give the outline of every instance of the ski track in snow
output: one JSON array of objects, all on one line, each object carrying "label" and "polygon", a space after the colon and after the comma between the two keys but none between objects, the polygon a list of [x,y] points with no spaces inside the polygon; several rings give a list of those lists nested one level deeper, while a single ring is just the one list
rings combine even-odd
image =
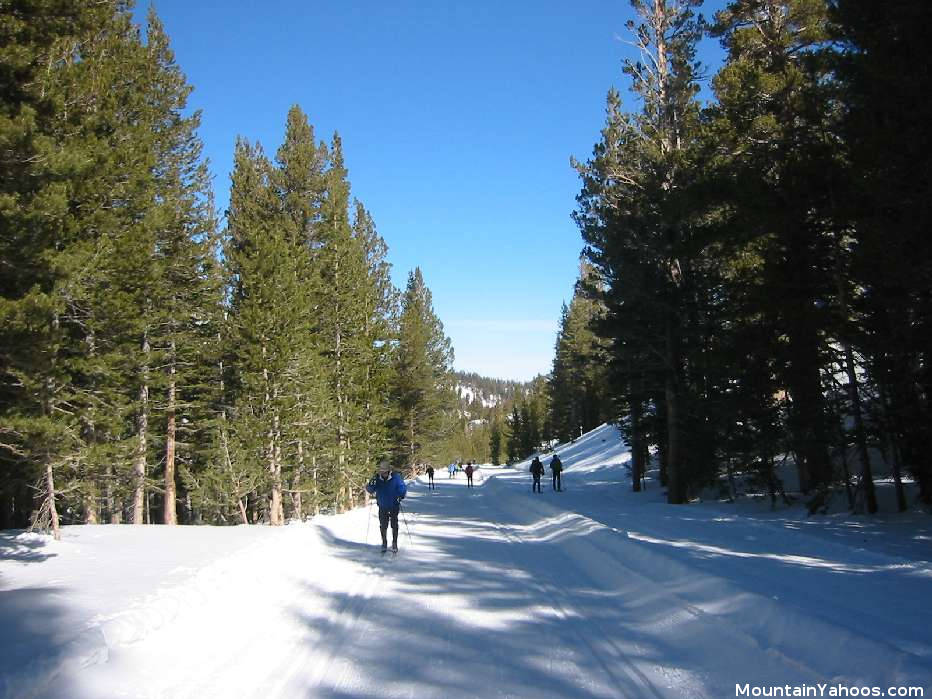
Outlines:
[{"label": "ski track in snow", "polygon": [[[713,505],[672,508],[659,502],[659,490],[630,494],[621,464],[627,456],[613,428],[604,427],[559,450],[565,465],[564,492],[531,493],[526,461],[513,468],[481,468],[470,490],[462,473],[452,480],[438,474],[433,493],[420,481],[411,485],[401,519],[398,557],[380,556],[374,507],[277,529],[244,528],[243,544],[215,551],[201,566],[164,552],[164,576],[173,583],[149,590],[126,570],[141,596],[117,595],[109,612],[67,568],[107,554],[106,544],[82,555],[82,536],[126,535],[126,528],[75,528],[78,544],[40,547],[27,537],[0,548],[0,619],[29,612],[28,597],[5,610],[6,595],[37,588],[46,565],[59,599],[67,600],[70,584],[90,612],[83,623],[76,607],[48,647],[36,643],[31,661],[14,667],[0,659],[0,695],[79,699],[119,697],[572,697],[653,699],[734,697],[736,685],[914,685],[932,689],[932,564],[908,556],[915,545],[903,540],[887,550],[840,528],[832,531]],[[159,580],[155,569],[136,573],[144,580]],[[209,541],[211,528],[196,528]]]},{"label": "ski track in snow", "polygon": [[[612,679],[612,686],[618,687],[622,684],[610,665],[615,662],[622,663],[622,670],[636,683],[640,696],[662,697],[653,683],[636,667],[603,630],[596,617],[588,618],[584,621],[598,631],[597,638],[604,639],[613,651],[608,658],[592,644],[587,634],[580,632],[573,619],[582,618],[573,608],[572,602],[558,584],[536,580],[533,587],[550,600],[562,623],[571,626],[574,635],[599,664],[606,676]],[[511,533],[493,521],[493,525],[500,531],[503,538],[520,547],[525,545],[524,540],[515,533]]]}]

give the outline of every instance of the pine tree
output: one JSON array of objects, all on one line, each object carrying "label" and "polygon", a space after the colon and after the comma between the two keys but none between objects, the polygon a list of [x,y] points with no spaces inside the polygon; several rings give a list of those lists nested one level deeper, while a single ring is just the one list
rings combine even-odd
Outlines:
[{"label": "pine tree", "polygon": [[820,50],[827,37],[826,10],[823,0],[791,0],[763,3],[737,0],[716,15],[715,32],[729,51],[727,63],[714,80],[722,116],[732,128],[718,130],[735,156],[733,164],[742,187],[742,210],[754,214],[745,219],[755,240],[768,242],[757,248],[763,259],[762,273],[770,299],[779,302],[762,309],[777,334],[788,339],[776,347],[781,356],[777,369],[790,395],[788,424],[804,490],[827,486],[833,476],[829,456],[828,424],[820,371],[827,361],[824,328],[829,325],[825,310],[831,297],[832,239],[826,233],[825,219],[830,213],[830,191],[824,173],[833,171],[834,150],[825,120],[831,115],[825,79],[828,67]]},{"label": "pine tree", "polygon": [[361,459],[362,453],[356,449],[357,439],[362,440],[364,435],[365,405],[358,400],[365,390],[366,366],[369,360],[367,324],[372,320],[367,312],[368,262],[366,258],[365,239],[355,235],[349,216],[349,188],[340,137],[334,134],[329,155],[330,164],[326,174],[326,195],[322,205],[321,226],[322,246],[316,257],[321,277],[320,329],[323,353],[329,374],[330,400],[335,418],[331,440],[335,458],[336,498],[338,510],[351,507],[354,501],[354,492],[360,490],[366,479],[368,465]]},{"label": "pine tree", "polygon": [[523,400],[520,406],[520,423],[522,428],[519,434],[519,445],[521,457],[526,457],[533,453],[537,448],[537,443],[538,431],[535,422],[536,415],[534,415],[529,400]]},{"label": "pine tree", "polygon": [[210,376],[201,374],[200,365],[204,349],[216,335],[216,314],[220,292],[211,273],[213,262],[212,234],[213,216],[209,209],[209,176],[196,132],[200,121],[200,113],[187,117],[184,112],[191,89],[176,64],[163,28],[154,11],[150,10],[147,33],[147,47],[151,65],[148,103],[151,113],[156,183],[152,214],[156,240],[150,266],[157,276],[156,287],[151,295],[153,320],[148,340],[157,350],[163,375],[158,383],[164,396],[158,412],[165,420],[162,523],[177,524],[177,465],[179,461],[190,467],[196,455],[192,443],[187,440],[202,425],[191,422],[196,412],[200,421],[204,419],[203,399],[209,400]]},{"label": "pine tree", "polygon": [[518,461],[523,457],[521,444],[523,431],[521,412],[517,401],[515,401],[512,407],[511,414],[508,419],[507,442],[507,455],[508,463],[514,463]]},{"label": "pine tree", "polygon": [[497,410],[493,415],[489,439],[489,444],[490,460],[493,465],[500,465],[501,459],[503,436],[503,428],[501,415]]},{"label": "pine tree", "polygon": [[439,444],[450,428],[449,420],[453,403],[450,367],[453,360],[453,352],[449,339],[443,334],[443,327],[433,310],[431,293],[425,284],[420,269],[416,268],[409,275],[407,286],[402,299],[398,339],[394,360],[395,371],[392,383],[392,398],[397,412],[394,418],[394,453],[397,461],[412,469],[423,459],[431,460],[439,457]]},{"label": "pine tree", "polygon": [[603,314],[597,300],[589,296],[598,291],[586,292],[586,284],[594,284],[592,266],[582,264],[581,275],[569,307],[564,304],[556,344],[554,361],[548,388],[550,408],[548,413],[554,430],[561,441],[568,441],[578,436],[581,431],[590,431],[611,417],[607,392],[606,353],[605,342],[595,334],[595,327]]},{"label": "pine tree", "polygon": [[642,22],[628,24],[644,60],[626,62],[625,69],[644,108],[632,117],[622,113],[619,96],[613,90],[608,95],[606,125],[591,162],[577,166],[584,183],[576,218],[588,246],[586,252],[605,288],[600,295],[606,314],[600,332],[611,341],[616,354],[612,359],[613,370],[623,377],[637,413],[654,380],[662,382],[664,415],[664,454],[669,502],[685,503],[690,480],[682,446],[685,406],[690,400],[684,355],[690,320],[686,312],[691,292],[695,254],[694,213],[687,202],[694,169],[692,159],[698,131],[696,44],[702,33],[702,22],[693,15],[699,0],[631,2]]},{"label": "pine tree", "polygon": [[[864,404],[864,431],[872,423],[883,430],[897,485],[899,510],[907,508],[899,471],[902,466],[910,469],[919,485],[921,500],[932,503],[932,465],[928,456],[932,448],[928,397],[932,392],[932,372],[926,348],[931,344],[929,279],[932,275],[932,260],[928,232],[930,198],[928,173],[930,104],[928,99],[930,46],[922,31],[931,17],[929,3],[907,2],[862,4],[845,0],[830,2],[830,34],[840,48],[834,56],[844,109],[841,116],[840,134],[847,156],[846,168],[840,170],[835,184],[843,184],[844,217],[851,225],[851,310],[859,320],[848,336],[853,355],[862,354],[874,387],[863,391],[874,405]],[[850,400],[853,405],[862,398],[854,393]]]},{"label": "pine tree", "polygon": [[390,279],[390,265],[387,261],[387,246],[377,231],[373,219],[361,203],[356,201],[353,223],[353,236],[360,246],[364,257],[365,273],[361,296],[363,319],[357,346],[358,356],[356,388],[354,398],[361,412],[359,430],[356,440],[358,457],[361,464],[369,464],[376,460],[377,455],[385,453],[389,440],[388,425],[390,410],[388,399],[392,371],[390,351],[397,315],[398,294]]},{"label": "pine tree", "polygon": [[[3,238],[2,260],[16,271],[4,282],[2,314],[8,351],[3,358],[5,422],[15,460],[30,481],[37,466],[45,478],[45,507],[55,525],[55,482],[66,483],[86,521],[97,521],[97,485],[104,480],[109,491],[121,476],[110,464],[120,464],[128,451],[124,420],[133,410],[126,393],[133,363],[124,349],[144,325],[140,302],[152,288],[148,266],[153,248],[152,201],[158,173],[153,173],[154,156],[146,106],[153,96],[151,84],[137,78],[145,74],[149,59],[123,2],[107,2],[63,12],[44,3],[28,3],[21,14],[3,18],[11,50],[4,54],[4,121],[0,132],[5,140]],[[109,494],[106,507],[116,519],[123,508]]]},{"label": "pine tree", "polygon": [[[333,503],[338,510],[353,506],[370,465],[386,447],[387,401],[395,292],[389,280],[386,247],[364,207],[357,202],[350,218],[349,185],[338,134],[329,146],[315,143],[313,128],[299,106],[293,106],[287,117],[285,138],[273,164],[246,143],[239,144],[231,198],[229,259],[233,290],[231,316],[237,354],[230,359],[235,371],[233,453],[248,461],[260,459],[266,463],[270,521],[281,522],[285,512],[284,494],[290,494],[291,515],[303,518],[306,508],[317,514],[322,504]],[[256,482],[243,468],[228,468],[240,484]],[[263,440],[250,439],[250,435],[263,434]]]},{"label": "pine tree", "polygon": [[[290,402],[287,415],[282,414],[282,455],[288,457],[292,469],[282,480],[292,492],[292,506],[302,516],[307,503],[317,512],[322,502],[339,498],[333,461],[334,448],[330,437],[337,411],[328,395],[327,344],[323,327],[327,313],[319,311],[324,307],[326,290],[322,270],[332,233],[325,220],[328,184],[327,168],[328,154],[325,144],[316,144],[313,126],[299,106],[293,105],[287,114],[284,140],[276,154],[275,165],[269,175],[276,197],[277,217],[288,247],[294,250],[300,263],[294,272],[296,284],[302,295],[294,310],[302,317],[303,331],[297,331],[287,374]],[[304,491],[310,491],[310,504],[303,497]]]},{"label": "pine tree", "polygon": [[302,231],[286,225],[276,193],[270,182],[271,165],[259,149],[241,140],[237,145],[229,209],[227,219],[230,242],[227,252],[233,283],[231,317],[237,390],[235,414],[238,440],[248,461],[265,464],[265,491],[268,498],[266,510],[270,524],[284,524],[283,439],[287,421],[301,405],[305,387],[300,381],[307,376],[307,348],[311,303],[308,283],[310,264],[308,247],[296,239]]}]

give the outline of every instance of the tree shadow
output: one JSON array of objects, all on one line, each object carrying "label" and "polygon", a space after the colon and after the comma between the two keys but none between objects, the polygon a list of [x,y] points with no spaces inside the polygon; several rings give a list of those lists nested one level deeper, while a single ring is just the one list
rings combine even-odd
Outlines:
[{"label": "tree shadow", "polygon": [[70,666],[98,662],[106,658],[107,651],[105,642],[98,628],[76,633],[79,622],[70,615],[64,602],[66,590],[55,587],[31,587],[3,590],[0,594],[0,669],[0,696],[7,697],[33,696],[68,696],[67,688],[57,686],[60,674]]},{"label": "tree shadow", "polygon": [[[796,650],[806,645],[817,630],[821,640],[810,648],[813,657],[835,656],[839,647],[848,649],[849,659],[836,661],[842,673],[881,666],[876,657],[887,657],[890,667],[901,662],[923,677],[932,676],[932,610],[927,603],[932,577],[928,560],[896,526],[884,521],[846,518],[809,520],[796,513],[779,514],[738,512],[729,506],[674,507],[621,495],[617,489],[588,494],[576,514],[549,515],[553,523],[562,518],[555,541],[569,541],[574,535],[645,574],[645,585],[663,588],[724,619],[742,617],[751,622],[742,627],[752,633],[751,625],[758,624],[765,639],[767,626],[797,629]],[[883,532],[901,541],[898,545],[883,546]],[[919,532],[930,525],[922,522]]]},{"label": "tree shadow", "polygon": [[[412,696],[425,697],[502,696],[563,697],[634,697],[669,696],[655,691],[631,670],[614,648],[596,648],[600,640],[590,641],[594,612],[581,614],[560,605],[552,581],[531,579],[522,558],[538,554],[532,550],[516,556],[515,544],[503,539],[482,541],[483,559],[477,560],[473,536],[484,528],[481,518],[458,517],[457,534],[429,535],[419,532],[420,548],[435,552],[430,560],[402,553],[397,560],[382,564],[369,546],[321,532],[332,555],[356,561],[375,560],[373,575],[389,580],[397,596],[333,594],[307,582],[307,594],[328,600],[325,608],[315,614],[294,610],[309,630],[312,646],[328,648],[326,679],[320,668],[311,668],[299,681],[317,697],[352,697]],[[641,659],[658,665],[664,662],[662,650],[653,648],[650,638],[629,629],[628,644],[640,647]],[[612,624],[612,611],[604,609],[604,600],[592,597],[604,624]]]},{"label": "tree shadow", "polygon": [[[365,565],[381,587],[374,591],[334,595],[308,582],[307,593],[324,601],[324,607],[312,613],[294,610],[308,630],[309,645],[330,650],[322,665],[333,667],[325,682],[321,669],[309,671],[299,680],[317,696],[442,696],[641,697],[680,696],[678,681],[702,690],[696,696],[723,696],[734,691],[735,681],[780,684],[795,676],[777,654],[761,653],[759,640],[740,628],[712,623],[704,613],[686,612],[690,591],[676,588],[677,580],[648,580],[623,562],[625,554],[642,546],[591,518],[557,509],[554,501],[527,493],[527,506],[514,513],[498,505],[503,488],[525,489],[522,473],[491,480],[487,489],[450,498],[418,497],[411,503],[413,539],[396,560],[383,563],[374,548],[321,528],[321,535],[332,556]],[[708,653],[702,649],[724,647],[722,643],[746,648],[756,662],[736,667],[727,653]],[[720,590],[714,603],[727,606],[730,590]]]},{"label": "tree shadow", "polygon": [[56,556],[57,554],[45,550],[46,539],[38,535],[30,535],[24,530],[1,530],[0,535],[0,561],[9,560],[23,562],[40,562]]}]

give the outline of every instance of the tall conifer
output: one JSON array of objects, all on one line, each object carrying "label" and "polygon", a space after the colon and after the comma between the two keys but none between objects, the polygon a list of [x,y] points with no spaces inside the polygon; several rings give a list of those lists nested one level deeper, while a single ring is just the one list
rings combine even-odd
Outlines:
[{"label": "tall conifer", "polygon": [[394,420],[394,452],[398,462],[412,468],[424,457],[430,458],[436,451],[448,425],[448,420],[453,401],[450,370],[453,359],[453,351],[449,340],[444,334],[442,324],[433,311],[431,293],[425,284],[420,269],[416,268],[409,275],[407,287],[403,295],[399,326],[398,344],[395,350],[392,395],[396,412]]},{"label": "tall conifer", "polygon": [[780,359],[776,368],[790,395],[788,423],[802,488],[825,487],[833,478],[829,454],[830,441],[821,372],[827,361],[825,328],[829,327],[828,301],[832,296],[832,238],[827,234],[826,219],[831,213],[830,188],[825,175],[834,170],[835,148],[829,135],[832,115],[827,88],[828,64],[821,49],[827,38],[826,6],[823,0],[786,0],[764,3],[735,0],[717,14],[714,30],[728,50],[728,60],[714,80],[721,115],[732,127],[718,131],[723,147],[736,155],[731,166],[739,171],[741,208],[747,215],[748,233],[758,242],[757,251],[762,257],[761,271],[771,303],[760,309],[777,335],[786,339],[774,346]]},{"label": "tall conifer", "polygon": [[[616,370],[637,380],[639,392],[644,390],[640,378],[650,374],[662,381],[664,421],[664,455],[670,503],[685,503],[690,479],[682,446],[682,429],[689,400],[684,343],[690,321],[686,313],[691,290],[695,252],[693,213],[686,202],[692,175],[692,156],[698,132],[696,44],[702,34],[702,23],[693,12],[701,0],[631,0],[640,21],[627,24],[641,53],[641,61],[627,61],[624,68],[643,104],[642,111],[630,116],[622,114],[619,96],[613,91],[608,95],[606,125],[591,162],[579,168],[584,183],[577,219],[588,245],[587,252],[606,287],[603,297],[607,314],[602,328],[618,353],[613,364]],[[633,397],[639,413],[643,398]]]},{"label": "tall conifer", "polygon": [[270,182],[271,166],[260,149],[240,140],[237,146],[232,183],[230,207],[227,218],[229,241],[227,256],[233,281],[231,304],[231,333],[235,348],[237,394],[235,411],[237,431],[246,458],[264,465],[265,474],[263,507],[271,524],[284,524],[283,481],[283,433],[286,418],[299,396],[294,379],[304,374],[302,360],[309,328],[310,300],[306,281],[309,249],[294,242],[294,233],[283,224],[278,199]]}]

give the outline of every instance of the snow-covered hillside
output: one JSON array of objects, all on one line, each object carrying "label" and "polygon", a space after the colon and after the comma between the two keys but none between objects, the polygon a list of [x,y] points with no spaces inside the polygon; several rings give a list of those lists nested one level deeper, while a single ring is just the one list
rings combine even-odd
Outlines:
[{"label": "snow-covered hillside", "polygon": [[80,526],[64,528],[63,541],[17,532],[0,533],[0,689],[2,696],[80,697],[729,697],[739,688],[801,687],[879,687],[932,687],[932,528],[926,515],[806,518],[800,508],[771,511],[766,503],[666,505],[655,482],[643,494],[630,493],[623,464],[629,457],[614,428],[604,426],[557,450],[566,467],[563,493],[550,490],[548,472],[543,493],[532,495],[526,461],[513,468],[482,466],[474,488],[438,472],[435,492],[422,481],[412,482],[402,521],[401,552],[395,560],[377,553],[378,523],[368,509],[283,527],[186,527]]},{"label": "snow-covered hillside", "polygon": [[470,385],[456,384],[456,391],[459,398],[465,402],[470,403],[478,401],[484,408],[492,408],[499,404],[503,401],[503,397],[497,394],[486,395],[482,390]]}]

